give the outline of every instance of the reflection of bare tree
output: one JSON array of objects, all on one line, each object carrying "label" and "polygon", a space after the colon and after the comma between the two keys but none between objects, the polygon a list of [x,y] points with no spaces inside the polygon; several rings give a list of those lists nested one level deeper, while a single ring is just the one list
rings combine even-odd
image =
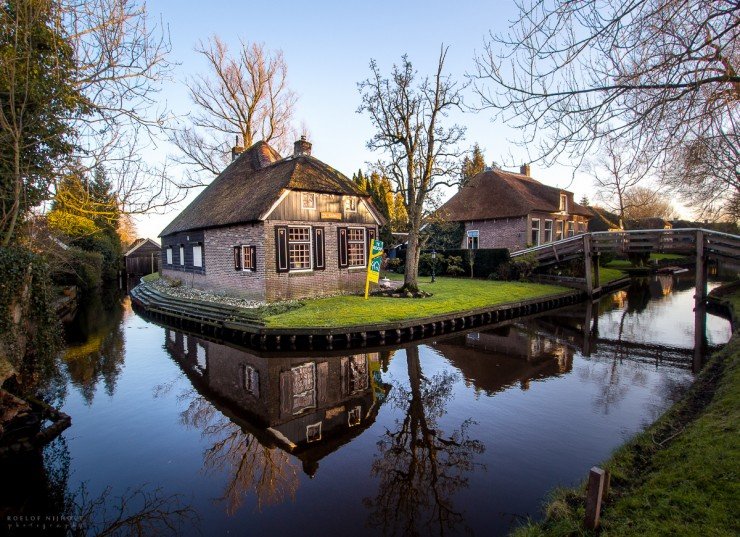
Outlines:
[{"label": "reflection of bare tree", "polygon": [[437,420],[445,414],[446,403],[450,399],[455,376],[446,372],[428,379],[423,376],[417,346],[406,350],[410,388],[395,385],[391,399],[394,405],[406,414],[402,420],[396,420],[396,431],[388,430],[378,443],[380,454],[373,462],[372,474],[381,478],[376,499],[365,498],[364,504],[372,511],[368,522],[375,527],[381,527],[385,534],[443,534],[463,522],[463,513],[455,510],[451,500],[458,491],[468,486],[467,474],[475,468],[474,455],[484,452],[485,446],[479,441],[468,438],[468,428],[474,422],[467,420],[451,434],[447,434],[437,426]]},{"label": "reflection of bare tree", "polygon": [[262,445],[255,436],[247,432],[219,411],[205,398],[192,389],[180,396],[180,400],[188,400],[187,408],[180,414],[185,425],[201,430],[203,436],[214,443],[204,452],[204,469],[208,472],[222,471],[230,476],[222,500],[227,503],[226,512],[231,516],[239,509],[245,496],[253,490],[256,495],[258,506],[278,504],[288,496],[294,498],[299,483],[296,466],[287,453],[278,448]]}]

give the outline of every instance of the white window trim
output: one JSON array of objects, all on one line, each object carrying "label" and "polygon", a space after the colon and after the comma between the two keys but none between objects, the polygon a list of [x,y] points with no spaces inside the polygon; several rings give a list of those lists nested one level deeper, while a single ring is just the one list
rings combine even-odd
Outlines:
[{"label": "white window trim", "polygon": [[249,268],[245,268],[244,257],[245,249],[250,248],[255,248],[256,251],[256,246],[243,244],[238,246],[240,246],[240,253],[241,257],[240,262],[242,272],[256,272],[256,267]]},{"label": "white window trim", "polygon": [[[541,233],[542,231],[540,226],[541,222],[540,218],[533,218],[531,219],[531,223],[530,240],[531,238],[531,232],[535,230],[536,228],[537,234],[537,242],[533,246],[537,246],[541,244]],[[537,226],[535,229],[534,223],[537,222]]]},{"label": "white window trim", "polygon": [[181,266],[185,266],[185,250],[184,245],[181,244],[179,248],[179,257],[180,255],[179,261],[179,265]]},{"label": "white window trim", "polygon": [[[193,263],[193,267],[198,268],[203,268],[203,244],[192,244]],[[200,252],[200,255],[196,256],[196,248],[198,248]]]},{"label": "white window trim", "polygon": [[[466,234],[466,249],[469,249],[470,239],[474,237],[474,238],[478,239],[477,248],[471,248],[474,249],[480,249],[480,236],[478,228],[473,230],[468,230]],[[475,233],[475,235],[471,234]]]},{"label": "white window trim", "polygon": [[[554,229],[553,220],[551,219],[546,219],[544,220],[545,224],[544,231],[545,235],[543,244],[549,243],[553,241]],[[547,225],[548,221],[550,224],[550,237],[548,241],[547,239]]]},{"label": "white window trim", "polygon": [[560,197],[560,211],[564,213],[568,213],[568,198],[567,194],[561,192]]},{"label": "white window trim", "polygon": [[[368,260],[367,243],[367,229],[364,227],[347,227],[347,257],[348,269],[355,269],[366,268]],[[349,231],[353,229],[358,229],[362,230],[363,234],[363,257],[364,263],[361,265],[354,265],[350,264],[349,255],[349,247],[350,243],[356,244],[360,241],[349,241]]]},{"label": "white window trim", "polygon": [[[317,197],[316,193],[310,192],[301,192],[301,208],[305,210],[316,210],[318,204]],[[303,197],[307,195],[309,195],[312,197],[313,201],[313,207],[304,207],[303,202]]]},{"label": "white window trim", "polygon": [[172,247],[168,247],[167,249],[166,247],[166,262],[169,266],[173,264],[173,251]]},{"label": "white window trim", "polygon": [[[313,240],[313,234],[311,226],[288,226],[288,233],[286,238],[288,250],[288,272],[297,273],[302,273],[314,271],[314,260],[313,251],[314,247]],[[309,268],[301,269],[296,269],[290,268],[291,263],[290,254],[290,229],[295,229],[298,228],[308,229],[309,235]],[[300,243],[305,244],[302,240]]]},{"label": "white window trim", "polygon": [[[350,196],[346,196],[344,200],[343,199],[344,210],[345,212],[349,212],[356,213],[358,210],[359,201],[357,198]],[[351,208],[347,208],[347,206],[346,202],[354,199],[355,203],[355,208],[353,209]]]}]

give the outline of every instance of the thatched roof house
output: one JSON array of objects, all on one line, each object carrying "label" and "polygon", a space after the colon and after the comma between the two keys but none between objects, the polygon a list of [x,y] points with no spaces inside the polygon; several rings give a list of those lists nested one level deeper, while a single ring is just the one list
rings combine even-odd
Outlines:
[{"label": "thatched roof house", "polygon": [[383,219],[370,200],[351,180],[327,164],[311,156],[311,144],[303,138],[296,142],[294,154],[283,158],[265,142],[259,142],[236,156],[230,165],[185,209],[161,232],[163,273],[195,287],[265,300],[296,298],[332,293],[358,291],[362,288],[369,241],[376,236]]},{"label": "thatched roof house", "polygon": [[439,209],[438,213],[443,220],[465,222],[465,234],[463,248],[508,248],[512,250],[520,249],[528,245],[539,245],[585,232],[588,220],[593,216],[590,210],[574,201],[572,192],[543,184],[531,177],[529,166],[523,165],[519,174],[496,169],[488,169],[471,178],[465,186]]}]

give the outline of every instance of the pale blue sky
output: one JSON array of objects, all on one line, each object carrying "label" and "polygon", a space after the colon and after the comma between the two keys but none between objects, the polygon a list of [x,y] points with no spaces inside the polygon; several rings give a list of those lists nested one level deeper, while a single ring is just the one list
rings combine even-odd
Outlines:
[{"label": "pale blue sky", "polygon": [[[481,49],[489,31],[504,31],[515,12],[513,2],[487,2],[461,1],[457,4],[433,0],[396,2],[307,1],[239,2],[221,0],[206,2],[152,0],[147,4],[152,16],[161,16],[171,33],[173,61],[177,62],[173,81],[166,84],[161,96],[177,115],[186,113],[191,108],[182,82],[187,76],[205,71],[205,64],[193,50],[198,42],[215,33],[229,44],[237,44],[239,38],[264,43],[269,49],[282,49],[286,60],[290,87],[300,96],[296,108],[296,126],[305,121],[310,134],[314,155],[349,176],[368,162],[379,157],[367,150],[365,145],[373,131],[366,117],[355,112],[361,101],[356,84],[369,76],[369,59],[376,58],[383,73],[389,73],[393,64],[406,52],[420,74],[433,72],[442,42],[449,46],[447,71],[462,82],[466,73],[472,72],[474,54]],[[458,114],[452,120],[467,127],[465,146],[478,142],[484,150],[487,161],[522,163],[528,159],[526,152],[508,141],[515,133],[507,132],[506,125],[492,122],[489,112]],[[576,199],[591,190],[590,180],[584,175],[571,184],[571,171],[566,168],[544,169],[535,164],[531,167],[533,177],[553,186],[568,187],[576,193]],[[168,214],[142,217],[137,220],[139,235],[155,238],[164,226],[195,196],[193,191],[186,202],[172,208]],[[175,150],[162,143],[158,149],[160,156]],[[466,96],[471,104],[477,99],[469,90]]]}]

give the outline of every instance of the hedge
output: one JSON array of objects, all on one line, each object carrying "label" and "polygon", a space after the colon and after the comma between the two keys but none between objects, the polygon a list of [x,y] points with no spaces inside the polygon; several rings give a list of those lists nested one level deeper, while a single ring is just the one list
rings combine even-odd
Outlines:
[{"label": "hedge", "polygon": [[[438,257],[437,261],[436,272],[437,275],[446,275],[446,258],[453,256],[462,258],[462,267],[466,276],[470,276],[470,253],[474,252],[473,276],[479,278],[488,278],[489,275],[497,273],[499,266],[509,261],[509,249],[478,249],[474,250],[462,249],[446,249],[448,250],[436,251]],[[419,274],[423,276],[429,275],[428,263],[431,252],[427,250],[423,252],[420,258]],[[402,260],[401,267],[405,261],[405,251],[401,251],[399,257]]]}]

